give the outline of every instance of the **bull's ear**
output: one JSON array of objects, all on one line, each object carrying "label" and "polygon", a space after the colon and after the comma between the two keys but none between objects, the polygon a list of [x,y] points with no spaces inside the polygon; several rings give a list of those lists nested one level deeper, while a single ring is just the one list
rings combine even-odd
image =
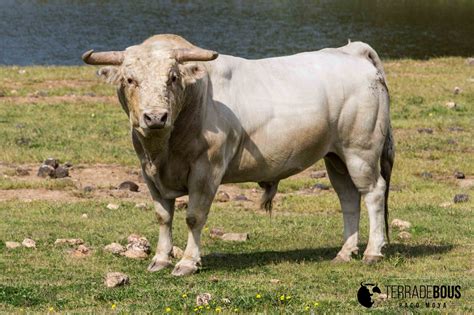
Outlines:
[{"label": "bull's ear", "polygon": [[182,68],[183,77],[185,82],[185,85],[192,84],[193,84],[198,80],[202,78],[206,75],[207,71],[205,67],[203,65],[195,63],[188,63],[190,64],[183,65]]},{"label": "bull's ear", "polygon": [[110,84],[116,85],[120,83],[120,78],[119,74],[118,67],[112,66],[107,66],[100,68],[97,72],[97,76],[104,80],[106,82]]}]

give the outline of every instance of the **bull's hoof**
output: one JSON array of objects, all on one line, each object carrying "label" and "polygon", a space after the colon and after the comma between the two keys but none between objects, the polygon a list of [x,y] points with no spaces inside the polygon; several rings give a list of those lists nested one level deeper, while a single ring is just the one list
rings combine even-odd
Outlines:
[{"label": "bull's hoof", "polygon": [[364,256],[362,261],[366,264],[371,265],[376,263],[382,260],[383,259],[383,255],[364,255]]},{"label": "bull's hoof", "polygon": [[151,263],[149,265],[147,269],[150,272],[155,272],[172,266],[172,264],[170,261],[162,260],[157,260],[153,259]]},{"label": "bull's hoof", "polygon": [[338,254],[337,255],[332,261],[332,263],[342,263],[349,262],[351,260],[351,256],[350,255],[346,255]]},{"label": "bull's hoof", "polygon": [[173,277],[174,276],[185,276],[193,274],[198,271],[198,268],[196,263],[192,261],[182,261],[177,264],[172,272]]}]

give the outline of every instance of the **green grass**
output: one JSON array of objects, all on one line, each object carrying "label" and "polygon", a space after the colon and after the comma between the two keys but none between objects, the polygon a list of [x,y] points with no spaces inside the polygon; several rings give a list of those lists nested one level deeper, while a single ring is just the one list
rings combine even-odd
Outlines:
[{"label": "green grass", "polygon": [[[143,234],[155,245],[159,227],[152,211],[137,210],[132,203],[122,202],[119,210],[106,210],[107,200],[95,199],[76,202],[0,201],[0,312],[17,313],[22,311],[47,313],[50,308],[62,312],[164,313],[168,306],[173,313],[194,312],[196,294],[208,292],[213,296],[212,309],[198,312],[215,312],[218,306],[225,313],[286,313],[358,313],[368,311],[357,303],[356,294],[361,281],[376,281],[383,291],[387,284],[456,284],[462,286],[462,299],[448,302],[448,307],[441,312],[473,313],[473,188],[461,188],[453,177],[454,170],[463,171],[469,179],[473,178],[474,163],[473,154],[474,67],[467,66],[462,58],[443,58],[426,61],[398,60],[385,62],[392,102],[392,116],[397,152],[390,199],[391,218],[400,218],[412,222],[410,240],[401,241],[396,230],[392,231],[392,244],[386,248],[386,259],[377,265],[367,266],[360,261],[361,255],[348,264],[330,263],[342,244],[342,218],[336,194],[331,190],[312,193],[307,190],[317,183],[329,184],[328,179],[313,179],[302,176],[286,179],[280,183],[280,194],[271,218],[248,203],[220,203],[213,206],[206,228],[221,227],[228,231],[250,233],[250,240],[244,243],[228,243],[210,238],[207,229],[203,237],[203,271],[187,278],[173,278],[168,270],[152,274],[145,271],[149,260],[137,261],[114,256],[102,251],[103,246],[112,242],[125,244],[127,236],[132,233]],[[127,118],[115,99],[101,97],[114,95],[114,90],[95,79],[93,67],[27,67],[22,75],[18,67],[2,67],[0,71],[0,89],[6,97],[0,97],[0,162],[7,164],[38,163],[50,156],[77,164],[111,163],[139,167],[130,142]],[[30,182],[10,176],[0,179],[0,190],[45,188],[56,190],[73,189],[68,183],[54,180]],[[55,238],[83,238],[92,249],[92,256],[80,260],[67,256],[66,249],[53,246]],[[130,275],[130,285],[115,289],[104,288],[103,278],[107,271],[120,271]],[[437,311],[424,308],[402,308],[397,304],[402,300],[387,300],[371,310],[378,313],[426,312]],[[186,236],[184,213],[180,210],[175,217],[174,234],[175,244],[184,248]],[[22,241],[26,236],[37,240],[37,250],[22,248],[7,251],[3,241]],[[361,219],[361,253],[367,241],[368,223],[365,207]],[[471,201],[444,207],[439,204],[452,201],[454,194],[469,193]],[[450,111],[444,104],[454,100],[459,108]],[[256,188],[256,183],[235,185],[242,189]],[[433,134],[419,133],[417,128],[433,128]],[[451,92],[457,85],[464,91],[456,96]],[[421,172],[432,172],[432,178],[421,178]],[[324,163],[318,162],[312,169],[324,169]],[[38,91],[47,96],[28,97]],[[451,131],[450,127],[461,127],[462,131]],[[281,283],[271,284],[270,279],[279,279]],[[292,298],[280,301],[282,294]],[[88,213],[88,220],[81,217],[82,213]],[[73,94],[87,97],[68,97]]]}]

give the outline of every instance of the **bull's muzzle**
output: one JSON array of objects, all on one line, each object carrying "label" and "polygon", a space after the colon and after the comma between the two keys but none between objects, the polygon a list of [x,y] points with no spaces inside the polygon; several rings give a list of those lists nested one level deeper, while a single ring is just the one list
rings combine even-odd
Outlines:
[{"label": "bull's muzzle", "polygon": [[168,111],[164,109],[155,109],[151,110],[148,110],[144,111],[142,115],[142,119],[144,126],[141,126],[150,129],[161,129],[165,127],[168,117]]}]

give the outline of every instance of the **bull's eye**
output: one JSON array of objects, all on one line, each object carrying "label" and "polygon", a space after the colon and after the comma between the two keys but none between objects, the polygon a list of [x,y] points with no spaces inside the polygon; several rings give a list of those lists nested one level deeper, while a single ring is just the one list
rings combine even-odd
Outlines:
[{"label": "bull's eye", "polygon": [[128,78],[127,81],[129,85],[130,83],[130,85],[134,83],[134,80],[132,78]]},{"label": "bull's eye", "polygon": [[173,83],[177,81],[177,76],[174,74],[172,74],[171,77],[171,82],[173,82]]}]

